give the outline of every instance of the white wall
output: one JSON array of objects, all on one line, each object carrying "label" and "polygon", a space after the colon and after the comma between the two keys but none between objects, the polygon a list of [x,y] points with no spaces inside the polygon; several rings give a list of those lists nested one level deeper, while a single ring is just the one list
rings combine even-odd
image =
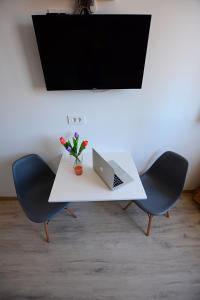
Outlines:
[{"label": "white wall", "polygon": [[66,113],[75,113],[86,114],[87,124],[79,129],[83,137],[88,138],[91,146],[104,149],[127,149],[131,151],[139,171],[144,168],[160,153],[169,149],[184,155],[189,161],[190,167],[186,184],[186,188],[192,188],[200,183],[200,38],[200,1],[196,0],[130,0],[98,1],[98,13],[152,13],[152,22],[143,85],[142,90],[129,90],[98,92],[86,91],[69,91],[47,92],[45,88],[40,62],[31,20],[31,14],[38,13],[45,13],[47,8],[51,10],[68,10],[72,8],[73,1],[56,0],[0,0],[0,196],[10,196],[15,195],[11,172],[11,164],[13,160],[27,153],[38,153],[56,170],[62,149],[58,142],[58,136],[74,130],[67,125],[66,118]]}]

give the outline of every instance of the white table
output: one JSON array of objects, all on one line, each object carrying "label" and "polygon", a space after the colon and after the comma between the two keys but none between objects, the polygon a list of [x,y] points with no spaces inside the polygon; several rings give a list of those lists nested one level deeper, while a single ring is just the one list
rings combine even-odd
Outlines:
[{"label": "white table", "polygon": [[133,179],[133,181],[112,192],[95,172],[92,166],[92,153],[90,152],[88,153],[84,153],[84,157],[83,164],[84,169],[83,174],[79,176],[75,175],[73,168],[73,163],[68,153],[64,153],[61,159],[56,176],[51,193],[49,198],[49,202],[72,202],[95,201],[102,201],[125,200],[145,200],[147,197],[138,174],[136,167],[130,153],[126,152],[119,152],[99,153],[107,160],[115,160]]}]

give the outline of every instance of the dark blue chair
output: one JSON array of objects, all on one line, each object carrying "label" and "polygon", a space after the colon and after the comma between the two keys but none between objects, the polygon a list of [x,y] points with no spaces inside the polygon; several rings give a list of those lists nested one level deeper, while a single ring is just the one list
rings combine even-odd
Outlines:
[{"label": "dark blue chair", "polygon": [[30,154],[19,159],[14,162],[12,166],[13,177],[16,191],[18,199],[25,213],[29,219],[33,222],[40,223],[44,223],[44,227],[46,236],[46,241],[49,242],[48,225],[49,221],[59,212],[65,208],[73,217],[76,217],[72,210],[68,208],[68,203],[48,203],[48,199],[55,179],[55,175],[49,167],[38,155],[34,154]]},{"label": "dark blue chair", "polygon": [[158,215],[165,215],[169,218],[169,211],[175,204],[179,198],[181,193],[183,189],[188,167],[188,161],[183,157],[176,153],[169,151],[167,151],[159,157],[147,171],[141,176],[141,180],[147,195],[147,200],[141,201],[130,201],[124,208],[124,210],[128,208],[131,203],[133,202],[144,211],[149,215],[149,219],[146,236],[150,234],[151,224],[153,216]]}]

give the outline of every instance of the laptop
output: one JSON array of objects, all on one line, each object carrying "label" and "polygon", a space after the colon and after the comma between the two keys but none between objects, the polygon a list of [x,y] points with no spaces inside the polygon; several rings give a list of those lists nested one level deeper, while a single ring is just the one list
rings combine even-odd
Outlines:
[{"label": "laptop", "polygon": [[93,168],[95,171],[106,184],[111,190],[114,190],[132,181],[134,179],[124,170],[114,161],[113,160],[109,161],[104,160],[104,159],[96,150],[92,149],[93,153]]}]

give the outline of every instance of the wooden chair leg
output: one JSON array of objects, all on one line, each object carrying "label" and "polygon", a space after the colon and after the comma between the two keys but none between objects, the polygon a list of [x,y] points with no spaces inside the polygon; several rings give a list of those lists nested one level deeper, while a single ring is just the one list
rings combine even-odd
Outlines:
[{"label": "wooden chair leg", "polygon": [[46,238],[46,242],[49,242],[49,238],[48,229],[48,222],[45,222],[44,225],[45,234]]},{"label": "wooden chair leg", "polygon": [[169,218],[170,218],[169,210],[166,214],[166,217]]},{"label": "wooden chair leg", "polygon": [[70,215],[74,218],[77,218],[76,214],[74,212],[71,208],[65,208],[66,210],[69,214]]},{"label": "wooden chair leg", "polygon": [[132,200],[122,209],[125,210],[134,202]]},{"label": "wooden chair leg", "polygon": [[149,214],[148,213],[149,219],[148,224],[147,231],[146,235],[149,236],[150,234],[151,226],[153,215]]}]

